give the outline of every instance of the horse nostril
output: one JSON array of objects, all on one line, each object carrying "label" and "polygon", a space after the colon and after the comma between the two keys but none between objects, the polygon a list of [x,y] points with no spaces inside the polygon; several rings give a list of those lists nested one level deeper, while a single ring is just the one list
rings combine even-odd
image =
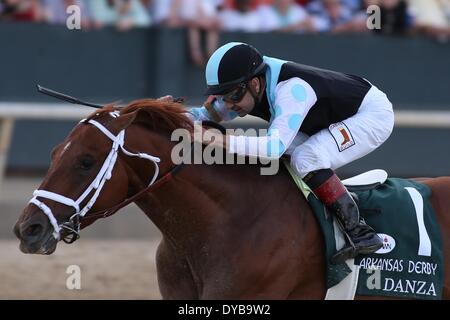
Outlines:
[{"label": "horse nostril", "polygon": [[41,224],[33,224],[28,226],[21,232],[23,237],[37,237],[43,232],[44,228]]}]

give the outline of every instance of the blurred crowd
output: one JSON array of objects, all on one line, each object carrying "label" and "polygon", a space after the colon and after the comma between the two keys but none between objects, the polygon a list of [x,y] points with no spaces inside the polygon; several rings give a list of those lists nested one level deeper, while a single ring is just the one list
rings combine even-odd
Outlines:
[{"label": "blurred crowd", "polygon": [[[114,26],[119,30],[124,31],[129,29],[149,26],[175,28],[186,28],[188,32],[191,56],[193,62],[198,65],[203,65],[206,59],[217,47],[220,31],[250,32],[335,33],[364,33],[373,32],[383,34],[411,34],[422,33],[444,41],[450,38],[450,0],[0,0],[0,20],[26,21],[65,25],[68,15],[66,8],[76,4],[81,10],[81,29],[101,28],[105,26]],[[366,24],[370,15],[366,9],[375,4],[381,9],[381,28],[369,29]],[[205,39],[205,49],[201,45],[203,35]]]}]

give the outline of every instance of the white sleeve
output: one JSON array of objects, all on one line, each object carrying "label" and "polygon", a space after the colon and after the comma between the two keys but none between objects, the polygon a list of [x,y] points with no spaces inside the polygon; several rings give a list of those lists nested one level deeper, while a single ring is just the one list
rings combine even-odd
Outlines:
[{"label": "white sleeve", "polygon": [[230,152],[242,155],[257,156],[266,158],[277,159],[285,152],[297,134],[303,121],[310,109],[317,102],[317,95],[311,86],[305,81],[297,77],[279,83],[276,88],[275,94],[274,109],[275,113],[266,136],[255,137],[239,136],[229,136],[229,148]]}]

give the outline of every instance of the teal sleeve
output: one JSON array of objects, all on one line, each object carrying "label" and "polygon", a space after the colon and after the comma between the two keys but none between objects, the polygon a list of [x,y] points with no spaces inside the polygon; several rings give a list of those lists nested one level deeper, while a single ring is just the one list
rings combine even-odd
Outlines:
[{"label": "teal sleeve", "polygon": [[[232,120],[238,116],[237,112],[227,109],[225,103],[219,98],[214,101],[212,105],[218,116],[220,117],[221,121],[228,121]],[[189,110],[190,117],[195,121],[213,120],[206,107],[202,106],[203,107],[194,107]]]}]

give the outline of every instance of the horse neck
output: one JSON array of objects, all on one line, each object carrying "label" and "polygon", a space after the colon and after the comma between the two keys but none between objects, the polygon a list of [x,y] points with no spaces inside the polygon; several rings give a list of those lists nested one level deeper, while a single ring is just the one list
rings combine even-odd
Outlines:
[{"label": "horse neck", "polygon": [[[273,202],[282,199],[284,195],[294,192],[299,192],[288,180],[286,170],[274,176],[267,176],[261,175],[259,166],[253,165],[221,165],[187,164],[173,179],[153,192],[139,199],[136,203],[160,230],[164,237],[178,247],[187,247],[201,243],[211,236],[218,237],[239,237],[239,233],[244,232],[262,215],[271,213],[266,209],[273,206]],[[170,156],[173,145],[167,138],[150,132],[141,128],[135,128],[128,136],[140,137],[133,140],[133,149],[146,152],[151,148],[160,152],[156,155],[161,157],[161,175],[169,171],[173,166]],[[149,163],[144,170],[135,163],[129,163],[133,193],[143,188],[148,177],[152,175],[153,166]],[[297,210],[302,211],[309,210],[306,202],[302,197],[298,197]]]}]

